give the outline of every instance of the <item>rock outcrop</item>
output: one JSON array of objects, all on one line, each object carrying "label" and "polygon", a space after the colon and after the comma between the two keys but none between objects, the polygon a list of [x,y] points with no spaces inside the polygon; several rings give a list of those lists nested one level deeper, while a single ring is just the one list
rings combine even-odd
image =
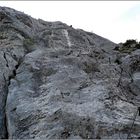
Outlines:
[{"label": "rock outcrop", "polygon": [[40,19],[38,20],[31,17],[21,12],[5,7],[0,7],[0,138],[13,139],[28,139],[32,138],[51,139],[107,139],[111,138],[115,139],[138,138],[140,137],[140,119],[138,107],[140,106],[140,49],[137,49],[130,52],[121,52],[115,48],[120,46],[112,42],[93,33],[87,32],[80,29],[76,29],[61,22],[47,22]]}]

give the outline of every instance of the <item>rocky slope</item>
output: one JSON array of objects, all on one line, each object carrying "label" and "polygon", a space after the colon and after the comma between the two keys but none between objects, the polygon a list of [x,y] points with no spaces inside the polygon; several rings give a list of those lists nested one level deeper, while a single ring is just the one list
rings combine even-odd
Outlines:
[{"label": "rocky slope", "polygon": [[[60,22],[47,22],[40,19],[36,20],[25,14],[6,7],[0,7],[0,138],[19,139],[39,138],[44,139],[91,139],[116,138],[120,139],[131,138],[140,138],[140,117],[138,113],[138,108],[140,105],[140,49],[137,49],[128,53],[119,51],[119,49],[116,49],[116,44],[93,33],[87,32],[80,29],[75,29],[72,27]],[[134,119],[135,119],[134,124],[132,124]]]}]

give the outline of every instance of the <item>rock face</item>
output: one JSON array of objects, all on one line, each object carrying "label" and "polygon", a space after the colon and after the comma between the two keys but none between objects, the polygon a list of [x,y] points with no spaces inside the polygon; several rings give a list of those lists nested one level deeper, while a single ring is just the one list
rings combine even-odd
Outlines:
[{"label": "rock face", "polygon": [[[112,42],[93,33],[87,32],[80,29],[75,29],[72,27],[60,22],[46,22],[40,19],[36,20],[25,14],[6,7],[0,7],[0,138],[19,139],[41,138],[42,139],[91,139],[116,138],[120,139],[133,138],[140,138],[140,117],[137,110],[140,105],[140,50],[138,49],[129,53],[124,53],[119,51],[115,48],[117,44]],[[136,119],[133,125],[133,119]]]}]

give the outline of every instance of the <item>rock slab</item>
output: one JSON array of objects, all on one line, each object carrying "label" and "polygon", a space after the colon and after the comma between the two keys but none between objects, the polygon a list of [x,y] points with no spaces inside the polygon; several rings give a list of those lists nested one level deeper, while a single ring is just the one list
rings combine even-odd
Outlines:
[{"label": "rock slab", "polygon": [[[140,105],[140,50],[138,49],[129,53],[118,52],[115,48],[117,44],[95,34],[80,29],[76,29],[61,22],[47,22],[40,19],[35,19],[23,13],[7,7],[0,7],[0,138],[13,139],[28,139],[32,138],[47,139],[107,139],[111,138],[113,139],[140,138],[140,116],[137,114],[137,110]],[[135,115],[137,115],[133,127],[132,124]]]}]

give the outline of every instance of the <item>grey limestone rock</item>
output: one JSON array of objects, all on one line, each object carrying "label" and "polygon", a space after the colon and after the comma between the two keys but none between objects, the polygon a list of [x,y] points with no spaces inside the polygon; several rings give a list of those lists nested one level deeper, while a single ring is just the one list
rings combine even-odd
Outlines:
[{"label": "grey limestone rock", "polygon": [[138,138],[140,137],[140,116],[137,115],[133,126],[132,128],[132,123],[138,108],[140,105],[140,51],[138,49],[130,53],[122,53],[116,50],[116,44],[95,34],[80,29],[76,29],[61,22],[47,22],[40,19],[35,19],[21,12],[5,7],[0,7],[0,138],[15,139],[28,139],[32,138],[41,139],[115,139]]}]

